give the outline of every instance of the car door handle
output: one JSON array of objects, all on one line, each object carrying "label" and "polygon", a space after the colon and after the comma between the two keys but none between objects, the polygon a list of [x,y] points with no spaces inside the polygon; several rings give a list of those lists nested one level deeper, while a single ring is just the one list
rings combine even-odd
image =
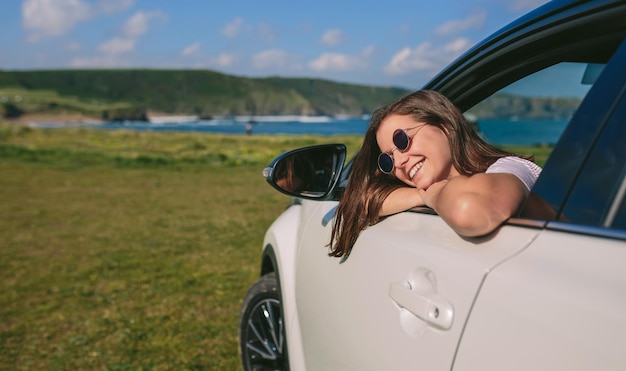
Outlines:
[{"label": "car door handle", "polygon": [[422,292],[416,288],[410,281],[403,282],[395,282],[390,285],[389,290],[389,296],[397,305],[407,310],[428,324],[443,330],[447,330],[451,328],[453,322],[454,312],[453,305],[443,298],[433,289],[426,292]]}]

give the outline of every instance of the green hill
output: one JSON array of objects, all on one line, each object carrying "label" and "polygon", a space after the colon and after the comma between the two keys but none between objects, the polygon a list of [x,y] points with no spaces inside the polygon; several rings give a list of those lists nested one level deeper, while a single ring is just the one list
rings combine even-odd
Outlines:
[{"label": "green hill", "polygon": [[476,117],[485,118],[505,119],[514,118],[543,119],[562,119],[570,117],[574,114],[581,102],[581,98],[561,97],[525,97],[502,93],[499,93],[481,102],[468,111]]},{"label": "green hill", "polygon": [[[145,120],[150,115],[177,114],[204,117],[238,115],[353,115],[370,114],[377,108],[409,92],[405,89],[349,84],[309,78],[244,78],[206,70],[111,69],[102,70],[0,71],[0,118],[18,118],[24,115],[74,115],[101,120]],[[558,118],[571,117],[581,100],[572,98],[536,97],[523,97],[504,94],[497,94],[468,111],[479,118]]]},{"label": "green hill", "polygon": [[405,89],[389,87],[377,87],[340,83],[317,79],[265,78],[246,78],[227,75],[207,70],[166,70],[138,69],[120,70],[109,70],[0,71],[0,98],[2,105],[2,114],[6,117],[15,117],[25,113],[80,113],[89,117],[104,119],[145,119],[147,114],[190,114],[206,117],[221,115],[332,115],[343,114],[358,115],[371,113],[376,108],[406,93]]}]

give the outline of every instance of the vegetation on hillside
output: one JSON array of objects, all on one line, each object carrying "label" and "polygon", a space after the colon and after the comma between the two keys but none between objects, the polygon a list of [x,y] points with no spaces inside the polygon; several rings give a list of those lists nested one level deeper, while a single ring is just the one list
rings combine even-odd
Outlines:
[{"label": "vegetation on hillside", "polygon": [[[61,114],[79,114],[87,118],[109,121],[114,120],[146,120],[151,115],[176,114],[193,115],[203,118],[234,115],[356,115],[370,114],[377,108],[409,92],[403,88],[369,86],[341,83],[326,80],[303,78],[247,78],[228,75],[208,70],[190,70],[118,69],[108,70],[0,71],[0,117],[15,118],[28,114],[56,115]],[[496,93],[492,98],[471,109],[471,113],[482,118],[566,118],[571,116],[580,102],[578,98],[524,97]]]},{"label": "vegetation on hillside", "polygon": [[[355,115],[368,114],[381,105],[406,93],[406,89],[347,84],[315,79],[246,78],[227,75],[207,70],[73,70],[0,72],[0,98],[4,107],[4,115],[59,110],[73,111],[77,110],[104,119],[126,116],[130,119],[144,119],[148,113],[191,114],[203,117],[230,115],[335,115],[344,114]],[[32,94],[40,96],[52,93],[76,103],[59,106],[57,100],[35,106],[29,103]],[[14,100],[17,95],[21,97],[19,101]]]},{"label": "vegetation on hillside", "polygon": [[580,104],[581,98],[559,97],[524,97],[501,93],[496,94],[472,108],[468,111],[477,117],[484,118],[506,119],[513,118],[546,119],[563,119],[570,118],[574,113]]}]

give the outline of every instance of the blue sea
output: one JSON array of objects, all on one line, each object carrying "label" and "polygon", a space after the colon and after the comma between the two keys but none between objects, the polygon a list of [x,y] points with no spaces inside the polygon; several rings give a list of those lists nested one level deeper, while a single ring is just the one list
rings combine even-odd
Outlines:
[{"label": "blue sea", "polygon": [[[249,129],[251,135],[259,134],[270,135],[301,135],[310,134],[315,135],[364,134],[369,123],[369,117],[332,117],[320,116],[316,117],[302,116],[264,116],[260,117],[238,116],[237,117],[219,118],[186,122],[166,122],[154,123],[139,121],[112,122],[81,125],[110,130],[118,130],[185,131],[245,135]],[[526,119],[508,120],[483,119],[478,122],[480,132],[486,140],[492,143],[503,145],[550,145],[556,143],[567,124],[569,120],[530,120]],[[53,128],[70,125],[68,123],[38,123],[37,126]]]}]

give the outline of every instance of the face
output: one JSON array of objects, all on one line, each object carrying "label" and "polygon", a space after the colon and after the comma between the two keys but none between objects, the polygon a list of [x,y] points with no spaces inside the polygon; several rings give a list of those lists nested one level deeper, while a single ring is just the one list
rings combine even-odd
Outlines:
[{"label": "face", "polygon": [[[408,185],[422,189],[426,189],[433,183],[459,175],[452,163],[451,153],[447,137],[443,131],[435,126],[414,121],[411,116],[393,114],[384,119],[377,130],[376,137],[378,145],[382,152],[391,153],[394,164],[393,175]],[[406,130],[408,137],[412,138],[406,151],[402,152],[396,148],[393,142],[393,134],[396,129]]]}]

